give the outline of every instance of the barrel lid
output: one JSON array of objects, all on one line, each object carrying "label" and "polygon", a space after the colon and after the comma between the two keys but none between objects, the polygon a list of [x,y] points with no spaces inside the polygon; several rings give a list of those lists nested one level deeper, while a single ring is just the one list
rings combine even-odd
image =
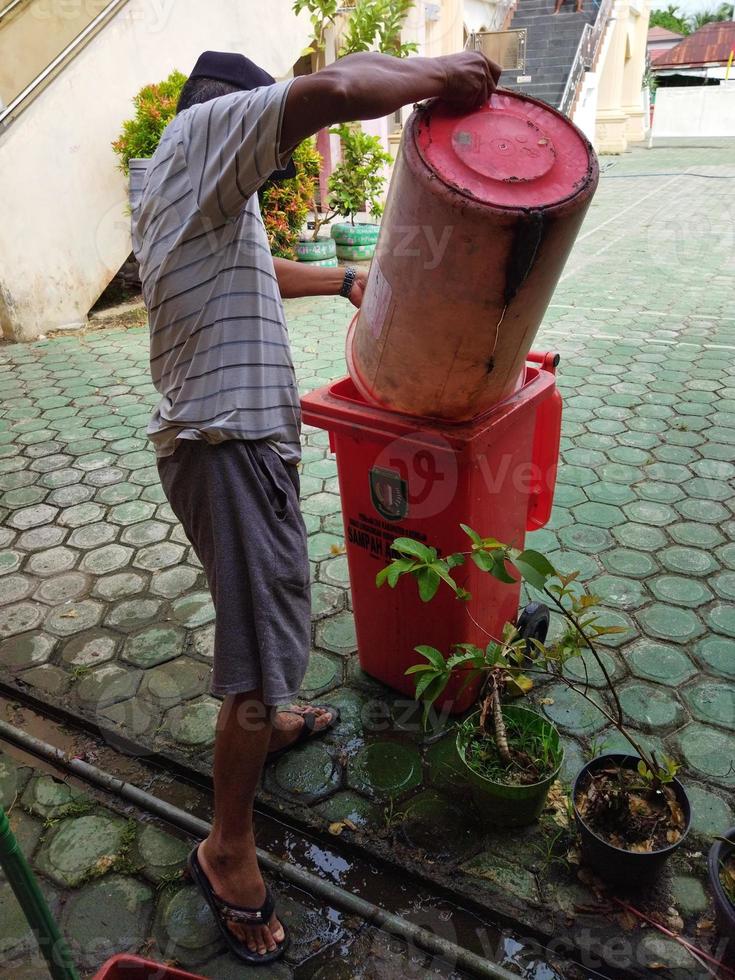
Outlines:
[{"label": "barrel lid", "polygon": [[589,144],[565,116],[545,104],[511,92],[501,90],[494,93],[488,103],[468,114],[458,114],[445,103],[437,101],[419,116],[416,144],[424,161],[443,182],[475,200],[497,207],[522,208],[554,205],[574,195],[588,180],[593,162]]}]

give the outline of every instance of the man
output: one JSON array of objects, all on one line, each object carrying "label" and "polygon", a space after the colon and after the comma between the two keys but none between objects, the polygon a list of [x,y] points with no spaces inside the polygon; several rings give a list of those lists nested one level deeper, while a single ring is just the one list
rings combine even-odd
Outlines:
[{"label": "man", "polygon": [[216,610],[213,692],[224,697],[217,725],[214,766],[215,811],[211,835],[190,855],[189,872],[203,892],[233,953],[249,963],[267,964],[283,953],[287,939],[257,864],[252,820],[255,792],[268,755],[325,732],[339,717],[330,707],[291,707],[276,714],[275,706],[290,703],[300,689],[310,649],[310,575],[305,530],[298,503],[299,403],[281,299],[285,297],[340,294],[359,307],[365,286],[365,275],[271,259],[256,192],[270,177],[280,178],[296,144],[330,124],[386,116],[409,102],[435,97],[446,99],[462,112],[485,103],[496,86],[501,70],[477,52],[402,60],[375,54],[350,55],[316,74],[279,83],[241,55],[205,52],[184,87],[178,109],[150,163],[141,202],[134,215],[134,237],[151,329],[151,372],[162,399],[149,424],[164,490],[204,567]]}]

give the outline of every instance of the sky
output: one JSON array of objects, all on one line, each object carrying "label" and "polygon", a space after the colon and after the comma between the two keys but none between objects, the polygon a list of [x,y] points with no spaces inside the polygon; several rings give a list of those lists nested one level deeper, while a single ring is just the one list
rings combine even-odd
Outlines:
[{"label": "sky", "polygon": [[652,9],[666,9],[670,2],[679,8],[683,13],[688,14],[697,13],[704,10],[716,9],[719,5],[719,0],[652,0]]}]

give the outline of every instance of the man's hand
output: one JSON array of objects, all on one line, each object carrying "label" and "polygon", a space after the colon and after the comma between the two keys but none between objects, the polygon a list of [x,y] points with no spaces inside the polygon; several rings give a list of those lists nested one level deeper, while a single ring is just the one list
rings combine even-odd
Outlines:
[{"label": "man's hand", "polygon": [[501,67],[491,61],[481,52],[473,51],[464,51],[460,53],[444,56],[439,59],[445,71],[445,89],[441,97],[459,109],[470,109],[477,108],[486,102],[495,90],[502,72]]},{"label": "man's hand", "polygon": [[352,304],[359,309],[361,307],[367,283],[367,272],[361,270],[357,270],[357,274],[349,294],[349,299]]}]

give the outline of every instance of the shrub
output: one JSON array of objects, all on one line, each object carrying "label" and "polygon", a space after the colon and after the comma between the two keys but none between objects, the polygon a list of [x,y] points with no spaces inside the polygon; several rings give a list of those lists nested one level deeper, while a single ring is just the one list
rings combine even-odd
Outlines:
[{"label": "shrub", "polygon": [[124,122],[121,135],[112,145],[115,152],[119,155],[121,162],[120,166],[124,173],[128,173],[129,160],[136,158],[149,158],[153,156],[164,130],[175,114],[180,93],[187,77],[179,71],[175,70],[161,83],[145,85],[133,99],[135,114],[133,118]]},{"label": "shrub", "polygon": [[295,177],[281,182],[267,185],[261,196],[261,210],[272,253],[276,257],[295,258],[294,247],[298,241],[306,219],[313,206],[316,182],[318,178],[321,160],[313,139],[307,139],[294,150],[293,159],[297,172]]},{"label": "shrub", "polygon": [[384,151],[379,138],[364,133],[358,125],[347,125],[343,124],[329,131],[341,137],[342,149],[342,162],[337,165],[329,179],[329,208],[339,214],[349,218],[354,225],[355,215],[363,209],[378,217],[383,213],[382,193],[386,178],[382,172],[383,165],[392,163],[392,158]]}]

